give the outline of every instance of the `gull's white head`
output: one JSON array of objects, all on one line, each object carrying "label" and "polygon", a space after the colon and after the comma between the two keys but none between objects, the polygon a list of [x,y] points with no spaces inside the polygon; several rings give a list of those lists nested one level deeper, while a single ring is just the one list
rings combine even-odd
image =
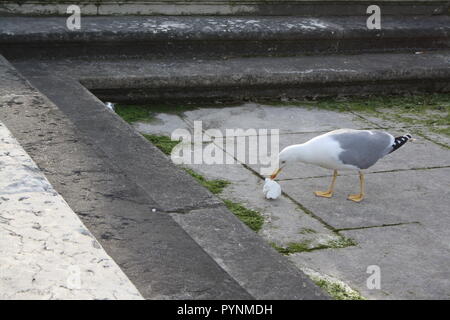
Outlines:
[{"label": "gull's white head", "polygon": [[285,147],[279,154],[279,167],[270,177],[273,181],[276,177],[287,164],[295,161],[299,161],[300,155],[299,145],[290,145],[292,146]]}]

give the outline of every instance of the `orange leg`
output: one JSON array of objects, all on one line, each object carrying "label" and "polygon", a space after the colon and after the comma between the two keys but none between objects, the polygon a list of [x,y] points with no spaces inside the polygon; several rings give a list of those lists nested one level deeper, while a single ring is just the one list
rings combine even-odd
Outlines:
[{"label": "orange leg", "polygon": [[360,193],[358,194],[353,194],[348,196],[348,200],[354,201],[355,202],[359,202],[363,200],[365,195],[365,179],[363,174],[360,170],[359,174],[360,178]]},{"label": "orange leg", "polygon": [[328,190],[326,191],[315,191],[314,194],[319,197],[331,198],[333,194],[335,184],[338,174],[337,170],[334,170],[333,175],[332,181],[330,186]]}]

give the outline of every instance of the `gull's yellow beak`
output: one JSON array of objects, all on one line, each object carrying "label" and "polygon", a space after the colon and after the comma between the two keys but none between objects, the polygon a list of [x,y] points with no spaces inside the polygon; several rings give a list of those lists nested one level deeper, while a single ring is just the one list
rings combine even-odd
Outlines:
[{"label": "gull's yellow beak", "polygon": [[280,173],[282,169],[281,167],[277,169],[270,177],[271,180],[274,180],[279,173]]}]

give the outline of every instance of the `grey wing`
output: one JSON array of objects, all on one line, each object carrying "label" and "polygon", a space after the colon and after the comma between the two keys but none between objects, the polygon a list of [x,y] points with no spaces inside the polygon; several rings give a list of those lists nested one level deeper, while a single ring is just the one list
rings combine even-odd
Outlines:
[{"label": "grey wing", "polygon": [[338,156],[339,160],[346,164],[355,166],[361,169],[367,169],[373,165],[392,150],[392,145],[394,141],[394,137],[388,133],[379,131],[359,130],[340,130],[330,136],[337,141],[343,150]]}]

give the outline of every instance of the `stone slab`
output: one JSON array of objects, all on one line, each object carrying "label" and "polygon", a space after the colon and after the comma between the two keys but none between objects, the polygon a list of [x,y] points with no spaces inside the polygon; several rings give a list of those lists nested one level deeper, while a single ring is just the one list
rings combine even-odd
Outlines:
[{"label": "stone slab", "polygon": [[[351,114],[337,112],[303,107],[289,106],[268,106],[261,103],[247,103],[241,106],[220,108],[202,108],[184,113],[185,119],[193,126],[194,121],[202,121],[202,126],[204,130],[211,129],[219,129],[224,136],[227,129],[241,129],[245,130],[252,129],[258,130],[263,129],[269,130],[274,129],[278,130],[280,134],[286,134],[310,132],[323,132],[344,127],[357,128],[367,128],[368,124],[360,120],[360,118]],[[233,132],[232,136],[245,136],[249,133],[241,132]]]},{"label": "stone slab", "polygon": [[[404,299],[411,300],[434,299],[449,299],[450,276],[448,266],[450,262],[448,241],[444,243],[436,239],[436,233],[423,227],[419,224],[410,224],[408,225],[345,231],[343,234],[354,239],[358,242],[358,246],[340,249],[315,251],[315,252],[295,254],[290,257],[297,266],[312,268],[319,272],[337,277],[359,291],[365,297],[369,299]],[[367,268],[374,265],[380,268],[381,289],[369,289],[366,283],[371,273],[367,273]]]},{"label": "stone slab", "polygon": [[[424,136],[433,141],[439,143],[448,148],[450,148],[450,138],[449,136],[444,134],[440,134],[428,129],[427,129],[420,130]],[[449,126],[440,126],[435,129],[447,129],[448,131]]]},{"label": "stone slab", "polygon": [[346,199],[347,194],[359,192],[359,180],[357,176],[344,176],[338,177],[334,196],[330,199],[314,197],[313,190],[326,190],[330,182],[329,178],[316,178],[285,181],[281,182],[282,189],[292,197],[332,226],[338,229],[347,228],[365,227],[377,225],[413,222],[416,221],[421,222],[424,226],[437,227],[448,224],[449,191],[447,187],[450,173],[449,167],[440,169],[414,170],[395,172],[366,174],[366,197],[362,203],[355,203]]},{"label": "stone slab", "polygon": [[[258,235],[246,231],[247,227],[236,217],[232,215],[224,208],[197,209],[185,214],[176,214],[171,215],[186,231],[192,237],[231,275],[253,296],[258,299],[327,299],[328,297],[322,290],[315,286],[308,277],[286,260],[267,244],[261,241]],[[238,246],[241,250],[233,250]],[[205,229],[205,225],[211,226]]]}]

